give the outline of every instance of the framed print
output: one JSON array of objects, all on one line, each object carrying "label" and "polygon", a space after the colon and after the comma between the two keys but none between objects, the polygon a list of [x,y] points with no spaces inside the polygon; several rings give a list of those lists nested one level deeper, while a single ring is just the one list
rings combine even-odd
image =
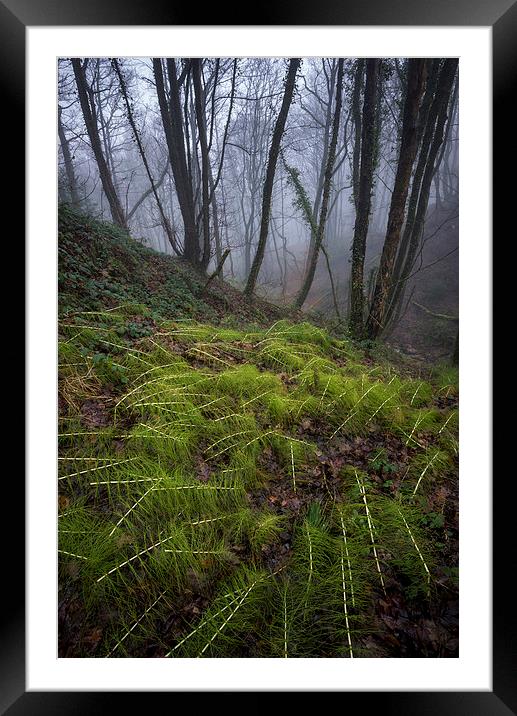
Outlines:
[{"label": "framed print", "polygon": [[[511,524],[512,480],[504,481],[504,486],[491,477],[491,284],[490,285],[491,237],[491,210],[494,217],[501,217],[511,202],[508,199],[508,187],[495,171],[495,191],[491,197],[491,90],[493,91],[493,123],[496,139],[514,136],[509,126],[508,98],[512,94],[515,66],[515,32],[517,11],[509,0],[488,4],[451,2],[430,7],[420,2],[406,2],[392,9],[374,2],[362,8],[351,3],[322,3],[317,9],[308,6],[264,8],[260,11],[260,24],[222,23],[213,10],[207,10],[206,24],[193,24],[185,8],[169,7],[161,3],[110,3],[107,7],[77,3],[23,2],[23,0],[2,0],[0,5],[2,52],[1,72],[6,109],[3,114],[4,134],[14,154],[9,164],[9,212],[14,211],[15,199],[20,203],[24,169],[21,148],[25,146],[27,333],[27,477],[24,492],[20,481],[8,476],[8,503],[13,513],[24,513],[26,564],[22,564],[23,540],[18,534],[5,547],[8,605],[2,617],[2,712],[16,715],[58,711],[91,712],[112,709],[119,700],[133,697],[135,692],[160,693],[163,699],[176,698],[179,691],[189,697],[211,698],[213,694],[257,692],[258,704],[267,692],[346,692],[345,698],[367,699],[370,705],[393,713],[517,713],[517,695],[515,693],[514,614],[503,598],[511,591],[506,583],[511,572],[512,550],[508,548],[512,535],[505,534]],[[200,119],[200,105],[196,104],[201,85],[195,83],[204,77],[198,73],[195,57],[219,58],[211,69],[214,89],[220,72],[230,88],[221,101],[224,112],[228,111],[230,116],[235,96],[236,64],[230,62],[231,58],[350,58],[348,96],[353,101],[353,73],[358,67],[352,63],[352,58],[413,58],[404,66],[394,61],[391,70],[393,87],[407,87],[408,97],[412,87],[418,86],[417,58],[439,58],[435,63],[440,83],[447,81],[447,62],[451,64],[449,93],[445,105],[454,108],[454,87],[459,87],[459,129],[449,130],[459,136],[460,325],[460,381],[462,386],[460,404],[464,422],[460,421],[459,464],[460,465],[460,597],[459,597],[459,652],[454,645],[435,653],[408,646],[397,652],[395,648],[356,654],[368,658],[354,659],[353,663],[334,657],[353,656],[348,622],[346,583],[353,586],[348,552],[350,582],[347,582],[345,555],[340,568],[338,562],[330,568],[341,575],[345,602],[346,629],[343,627],[343,645],[335,649],[333,645],[314,651],[304,650],[308,636],[301,633],[294,655],[300,659],[288,659],[287,613],[292,595],[285,586],[282,604],[284,605],[284,622],[279,616],[278,633],[270,650],[262,645],[266,638],[264,634],[250,645],[242,635],[235,638],[245,640],[226,650],[212,649],[212,640],[224,630],[251,590],[263,577],[246,573],[248,582],[232,587],[230,601],[216,601],[209,618],[220,624],[212,635],[199,642],[199,652],[182,650],[182,644],[197,632],[197,614],[212,608],[208,603],[193,600],[184,606],[187,617],[181,618],[193,626],[190,632],[178,628],[176,639],[169,650],[152,649],[136,629],[147,612],[133,584],[146,585],[151,573],[138,571],[140,562],[131,562],[172,537],[162,535],[162,525],[145,535],[139,543],[130,532],[130,529],[117,531],[115,544],[128,557],[110,569],[109,556],[104,563],[103,548],[109,551],[109,542],[122,523],[125,527],[138,511],[137,505],[144,505],[149,491],[128,492],[118,505],[117,521],[99,548],[99,564],[108,565],[100,572],[96,582],[106,579],[102,603],[117,599],[121,585],[136,596],[123,629],[102,652],[96,650],[106,635],[89,628],[79,649],[72,636],[66,645],[57,641],[57,609],[71,607],[57,602],[55,465],[57,437],[52,423],[56,407],[56,209],[58,192],[62,190],[56,167],[57,134],[63,129],[57,116],[56,86],[58,82],[70,85],[70,98],[81,108],[85,128],[79,130],[68,121],[65,129],[77,139],[73,161],[81,161],[81,150],[77,145],[88,137],[88,144],[95,150],[95,132],[89,127],[88,106],[95,116],[95,94],[104,90],[88,83],[81,85],[93,65],[82,62],[84,58],[99,58],[97,79],[103,73],[120,87],[134,147],[123,150],[142,158],[158,208],[163,194],[153,178],[159,176],[159,156],[150,170],[145,157],[151,153],[150,144],[141,141],[136,126],[144,114],[126,96],[124,75],[129,78],[132,70],[131,61],[120,62],[113,58],[169,58],[169,60],[151,61],[137,65],[142,79],[140,91],[145,98],[148,86],[157,87],[156,118],[164,134],[178,126],[182,114],[187,115],[187,101],[191,100],[189,121],[185,123],[185,131],[198,132],[199,170],[192,163],[192,157],[186,157],[190,173],[199,171],[199,192],[203,189],[203,198],[191,196],[194,207],[209,205],[209,197],[214,197],[222,165],[210,180],[203,156],[207,155],[207,144],[223,142],[223,156],[228,128],[223,121],[219,132]],[[304,430],[310,432],[312,416],[308,416],[296,439],[288,438],[286,453],[283,447],[275,447],[293,479],[289,495],[261,496],[258,488],[245,499],[266,501],[263,514],[275,514],[276,501],[299,502],[300,493],[296,495],[297,461],[305,466]],[[225,548],[215,530],[208,543],[185,543],[185,535],[178,533],[173,565],[179,565],[184,553],[199,555],[204,569],[212,569],[219,557],[212,556],[224,552],[224,569],[241,561],[239,540],[235,539],[237,551],[224,552]],[[124,427],[123,435],[113,434],[112,447],[120,449],[120,463],[137,459],[140,472],[145,475],[128,473],[125,482],[151,481],[150,490],[187,490],[195,487],[182,477],[174,487],[155,486],[154,472],[168,459],[159,449],[152,453],[158,457],[151,467],[131,452],[128,459],[120,446],[133,426],[122,417],[118,427]],[[113,218],[116,225],[116,209],[100,158],[96,156],[99,172],[90,183],[90,164],[88,170],[80,170],[80,179],[92,204],[103,206],[104,215]],[[411,522],[413,513],[401,511],[402,503],[393,503],[393,520],[400,520],[400,528],[408,533],[405,536],[407,544],[414,547],[412,566],[399,568],[410,575],[417,566],[424,576],[430,572],[419,548],[418,524]],[[368,552],[376,576],[386,594],[379,559],[375,550],[376,534],[382,529],[374,527],[366,499],[366,483],[357,470],[349,475],[358,483],[357,503],[367,507],[364,516],[358,519],[356,513],[352,517],[370,535],[373,551]],[[229,241],[227,250],[222,245],[210,260],[207,248],[205,271],[208,269],[206,281],[193,294],[203,301],[211,283],[225,270],[224,261],[240,262],[240,255]],[[277,388],[269,384],[255,395],[244,391],[247,402],[260,401],[264,392],[278,390],[278,397],[291,389],[289,367],[278,363],[278,354],[266,357],[258,374],[264,377],[263,367],[274,360]],[[191,73],[191,98],[182,94],[185,105],[179,103],[174,116],[176,69],[170,58],[194,58],[188,72]],[[308,516],[303,524],[309,540],[307,549],[310,586],[317,553],[311,540],[311,529],[318,530],[331,513],[316,514],[318,501],[308,504]],[[153,313],[124,317],[124,329],[134,333],[135,340],[147,340],[160,312],[153,304]],[[250,418],[246,412],[244,423],[239,422],[239,410],[233,414],[236,427],[221,436],[211,429],[213,435],[207,449],[217,457],[229,449],[224,440],[253,430],[246,422]],[[107,371],[111,382],[125,383],[124,370],[130,370],[123,361],[107,355],[95,347],[93,359],[97,368]],[[305,211],[300,176],[290,167],[288,154],[278,151],[278,165],[298,198],[297,211]],[[152,429],[145,423],[151,410],[162,420],[164,411],[151,391],[139,403],[131,403],[132,409],[143,411],[140,428]],[[105,417],[94,400],[80,408],[88,411],[81,425],[92,433],[106,426]],[[59,454],[61,460],[95,460],[95,470],[103,470],[102,460],[113,453],[92,448],[91,456],[78,458],[74,447],[69,452]],[[95,519],[92,523],[86,509],[79,520],[69,525],[71,532],[90,533],[105,503],[95,505]],[[178,160],[173,141],[167,144],[172,170],[162,187],[175,186],[177,191],[181,157]],[[390,470],[396,474],[390,452],[377,459],[386,494],[391,494]],[[169,240],[172,250],[166,246],[163,251],[180,253],[175,247],[175,217],[172,198],[169,219],[161,208],[162,228],[171,228]],[[196,458],[197,490],[211,484],[210,465]],[[172,572],[172,562],[159,562],[158,550],[152,553],[152,574],[160,574],[165,581]],[[269,555],[267,537],[252,548],[242,512],[235,534],[246,533],[246,549],[260,550]],[[194,349],[204,351],[192,364],[201,376],[207,351],[212,351],[216,338],[211,334],[204,348],[200,342]],[[109,482],[95,481],[88,463],[80,463],[78,471],[60,475],[60,480],[85,472],[89,475],[89,485],[98,485],[101,493]],[[413,487],[415,494],[425,473],[432,474],[432,462],[439,453],[426,450],[429,459],[422,464]],[[411,118],[401,113],[398,142],[410,144]],[[210,354],[213,360],[231,370],[240,359],[223,351]],[[265,435],[280,430],[283,409],[279,400],[272,407],[266,402],[265,410],[274,410],[274,423]],[[383,415],[392,395],[379,396],[377,408],[364,417],[368,424],[378,415]],[[308,586],[296,605],[302,624],[311,605]],[[457,178],[453,166],[440,190],[439,179],[434,190],[440,197],[450,190]],[[125,216],[138,193],[148,185],[137,178],[133,195],[127,188],[125,197]],[[278,87],[285,81],[283,100],[278,102],[278,127],[288,90],[290,74],[278,75]],[[71,315],[97,311],[95,297],[90,304],[68,306]],[[312,623],[322,634],[327,635],[324,612],[316,609]],[[73,541],[61,544],[63,553],[76,559],[90,559],[80,555]],[[501,168],[503,156],[507,158],[510,139],[502,142],[506,148],[495,148],[495,167]],[[79,599],[75,621],[88,620],[85,605],[94,597],[91,594],[82,602]],[[70,338],[70,354],[79,362],[85,354],[74,343],[75,330],[66,335]],[[276,324],[272,313],[266,333],[253,339],[255,350],[260,340],[267,342]],[[209,218],[200,212],[197,221],[209,246]],[[109,575],[127,565],[132,576],[117,583]],[[192,563],[177,567],[178,575],[188,574],[191,581],[198,578]],[[335,127],[336,138],[340,131],[335,118],[332,126],[332,94],[329,95],[329,140]],[[355,407],[362,400],[367,403],[368,389],[375,390],[378,382],[361,391],[358,383]],[[163,591],[149,591],[149,609],[159,602]],[[272,530],[290,545],[291,536],[275,523]],[[367,643],[364,621],[357,628],[359,646]],[[236,167],[241,151],[252,155],[244,148],[228,148]],[[237,350],[248,350],[247,332],[236,340]],[[105,330],[104,326],[70,324],[69,329]],[[327,387],[317,393],[320,408],[332,383],[329,372]],[[339,317],[334,284],[328,306]],[[284,241],[284,271],[289,260],[284,229],[276,235]],[[232,410],[211,413],[211,421],[225,420]],[[285,568],[277,556],[271,556],[273,574]],[[245,469],[232,461],[221,463],[227,472]],[[158,616],[171,632],[176,628],[165,612]],[[81,291],[98,291],[97,277],[92,284],[81,284]],[[336,433],[358,410],[344,413],[344,420],[336,424]],[[216,489],[237,490],[234,483],[225,479]],[[187,525],[210,521],[200,507],[199,516]],[[211,399],[219,399],[203,388],[202,408]],[[327,66],[332,72],[345,72],[337,60]],[[262,433],[247,437],[246,448],[256,439],[262,446]],[[382,280],[372,272],[372,306],[376,294],[375,283]],[[66,562],[66,568],[72,581],[76,578],[76,567]],[[220,326],[230,334],[240,329],[229,322]],[[385,200],[388,206],[397,190],[388,187]],[[409,444],[416,428],[406,428],[405,445]],[[176,206],[176,215],[185,221],[185,205]],[[71,503],[67,492],[59,492],[64,508]],[[376,68],[365,64],[365,83]],[[184,453],[178,448],[173,460],[180,465]],[[149,658],[170,656],[178,648],[181,659]],[[427,306],[416,304],[416,312],[432,313]],[[259,250],[245,272],[251,276]],[[187,508],[170,498],[182,516]],[[82,492],[77,494],[87,508],[91,502]],[[263,624],[276,625],[276,611]],[[459,81],[456,85],[455,58],[459,58]],[[167,81],[160,100],[160,76]],[[156,510],[165,502],[149,503],[149,509]],[[440,515],[431,511],[428,520],[440,520]],[[320,379],[314,371],[309,376],[315,385]],[[66,148],[67,138],[59,135],[60,146]],[[332,263],[327,260],[328,274],[332,283]],[[321,355],[314,353],[307,360],[320,361]],[[188,346],[178,359],[181,362],[191,349]],[[417,416],[417,421],[426,419],[425,409]],[[105,153],[110,139],[101,138]],[[306,371],[303,358],[296,371]],[[439,398],[438,409],[450,407]],[[324,230],[324,212],[321,211],[321,235]],[[319,230],[309,226],[315,241]],[[362,147],[368,138],[363,125]],[[409,411],[416,395],[408,396]],[[120,415],[124,416],[125,407],[120,399]],[[64,193],[71,192],[70,176]],[[448,161],[454,166],[454,148]],[[325,182],[321,182],[321,193],[325,197]],[[333,520],[345,513],[332,512]],[[273,120],[271,122],[271,140],[274,143]],[[109,272],[112,259],[107,259],[106,271]],[[436,93],[437,117],[441,116]],[[371,212],[371,222],[375,222],[375,208]],[[188,253],[186,233],[183,251]],[[218,100],[213,89],[213,108]],[[336,89],[336,108],[341,100]],[[22,217],[24,210],[21,206],[16,216]],[[160,390],[165,394],[169,388],[160,385]],[[364,113],[367,110],[366,83]],[[324,176],[325,163],[322,161],[321,175]],[[272,457],[268,469],[275,469]],[[372,587],[365,587],[365,594],[370,594]],[[194,656],[209,656],[209,659],[196,659]],[[494,501],[494,519],[491,514],[492,500]],[[166,330],[180,331],[177,325]],[[234,382],[232,390],[242,390]],[[326,161],[332,153],[331,142]],[[326,482],[320,488],[330,490]],[[323,587],[318,599],[324,599]],[[26,121],[26,135],[21,136]],[[195,303],[188,310],[197,311]],[[320,368],[326,380],[326,369]],[[304,400],[296,408],[301,411]],[[197,409],[198,402],[188,408]],[[426,65],[426,74],[433,64]],[[162,429],[162,422],[153,423]],[[303,395],[309,402],[311,394]],[[348,132],[344,129],[344,144]],[[131,344],[138,354],[137,344]],[[112,240],[118,241],[116,231]],[[118,460],[107,465],[118,465]]]}]

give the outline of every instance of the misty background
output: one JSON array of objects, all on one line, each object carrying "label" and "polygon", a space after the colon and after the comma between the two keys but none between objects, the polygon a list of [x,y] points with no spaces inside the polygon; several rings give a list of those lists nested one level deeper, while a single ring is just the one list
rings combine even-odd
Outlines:
[{"label": "misty background", "polygon": [[[289,61],[284,58],[181,58],[173,62],[148,58],[90,58],[81,60],[59,59],[58,88],[58,200],[75,205],[85,213],[121,224],[140,242],[160,252],[186,259],[185,202],[191,200],[200,244],[207,240],[199,266],[210,275],[220,264],[220,275],[237,288],[246,288],[257,251],[263,214],[263,193],[274,129],[285,100]],[[374,298],[404,137],[404,115],[411,71],[408,59],[304,58],[298,67],[274,173],[266,241],[254,289],[260,297],[286,306],[295,301],[306,278],[311,257],[315,255],[315,271],[302,304],[303,310],[317,311],[338,326],[346,327],[350,319],[352,259],[360,215],[359,198],[367,144],[371,140],[371,177],[362,269],[365,319]],[[439,94],[447,60],[425,59],[425,76],[419,97],[418,147],[412,164],[392,281],[391,312],[379,337],[401,350],[427,360],[445,359],[452,353],[458,330],[458,137],[459,133],[457,68],[450,76],[449,86]],[[330,168],[327,203],[320,250],[313,252],[325,192],[325,176]],[[181,201],[186,186],[180,186],[174,147],[181,143],[189,196]],[[413,198],[422,219],[410,238],[407,220]],[[105,185],[108,176],[119,205],[115,212]],[[369,71],[375,79],[368,105]],[[160,74],[167,113],[160,104]],[[99,151],[106,165],[99,166]],[[92,125],[98,134],[92,142]]]}]

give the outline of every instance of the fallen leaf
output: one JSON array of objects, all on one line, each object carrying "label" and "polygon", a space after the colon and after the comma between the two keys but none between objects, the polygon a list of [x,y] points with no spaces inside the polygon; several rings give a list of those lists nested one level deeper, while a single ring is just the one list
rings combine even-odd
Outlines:
[{"label": "fallen leaf", "polygon": [[198,460],[196,475],[197,479],[204,483],[208,482],[210,477],[211,472],[210,468],[206,462],[202,460]]},{"label": "fallen leaf", "polygon": [[103,634],[103,630],[102,627],[95,627],[92,631],[83,638],[83,641],[94,649],[98,646]]}]

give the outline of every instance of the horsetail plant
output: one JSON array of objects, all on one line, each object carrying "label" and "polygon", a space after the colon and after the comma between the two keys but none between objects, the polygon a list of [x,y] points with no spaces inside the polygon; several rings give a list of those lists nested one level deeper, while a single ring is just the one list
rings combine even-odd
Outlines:
[{"label": "horsetail plant", "polygon": [[[60,386],[66,407],[59,419],[59,579],[81,600],[87,624],[106,624],[100,653],[107,657],[139,655],[146,646],[168,657],[359,657],[368,654],[364,638],[376,609],[374,596],[380,583],[384,595],[397,574],[403,580],[409,600],[430,594],[435,555],[426,536],[425,501],[434,481],[454,479],[457,411],[437,408],[432,401],[437,389],[455,394],[450,379],[401,379],[391,367],[364,364],[361,350],[308,323],[294,325],[282,320],[265,329],[252,326],[245,330],[209,326],[195,321],[167,320],[133,343],[123,336],[132,307],[87,312],[60,327]],[[392,489],[380,482],[379,460],[368,456],[383,454],[388,458],[400,443],[400,464],[394,457]],[[103,406],[99,425],[82,408],[87,400]],[[87,656],[87,637],[79,648]],[[391,446],[383,448],[385,436],[390,436]],[[201,606],[190,612],[189,601]]]}]

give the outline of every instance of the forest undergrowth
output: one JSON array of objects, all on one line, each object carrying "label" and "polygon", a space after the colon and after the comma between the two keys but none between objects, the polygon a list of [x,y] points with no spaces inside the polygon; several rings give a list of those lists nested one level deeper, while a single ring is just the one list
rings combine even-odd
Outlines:
[{"label": "forest undergrowth", "polygon": [[[115,283],[112,272],[129,261],[120,237],[111,237],[119,251],[105,265],[113,295],[84,274],[106,247],[92,231],[104,225],[80,223],[77,215],[64,213],[60,243],[60,271],[58,469],[59,654],[64,657],[455,657],[458,652],[458,373],[452,369],[401,370],[387,360],[374,360],[369,351],[312,323],[273,319],[276,307],[260,306],[262,321],[227,311],[236,328],[210,314],[202,323],[195,293],[189,298],[191,310],[176,311],[173,321],[162,316],[171,309],[163,295],[158,306],[123,295],[123,276]],[[84,254],[75,273],[72,238]]]},{"label": "forest undergrowth", "polygon": [[[453,656],[457,645],[454,621],[457,567],[457,388],[453,375],[443,372],[430,381],[398,376],[389,366],[363,363],[358,349],[307,323],[276,322],[268,329],[221,329],[191,320],[154,322],[145,307],[136,305],[100,312],[76,312],[61,320],[59,328],[59,509],[60,647],[62,656],[353,657],[382,655]],[[152,329],[148,336],[130,338],[133,325]]]}]

